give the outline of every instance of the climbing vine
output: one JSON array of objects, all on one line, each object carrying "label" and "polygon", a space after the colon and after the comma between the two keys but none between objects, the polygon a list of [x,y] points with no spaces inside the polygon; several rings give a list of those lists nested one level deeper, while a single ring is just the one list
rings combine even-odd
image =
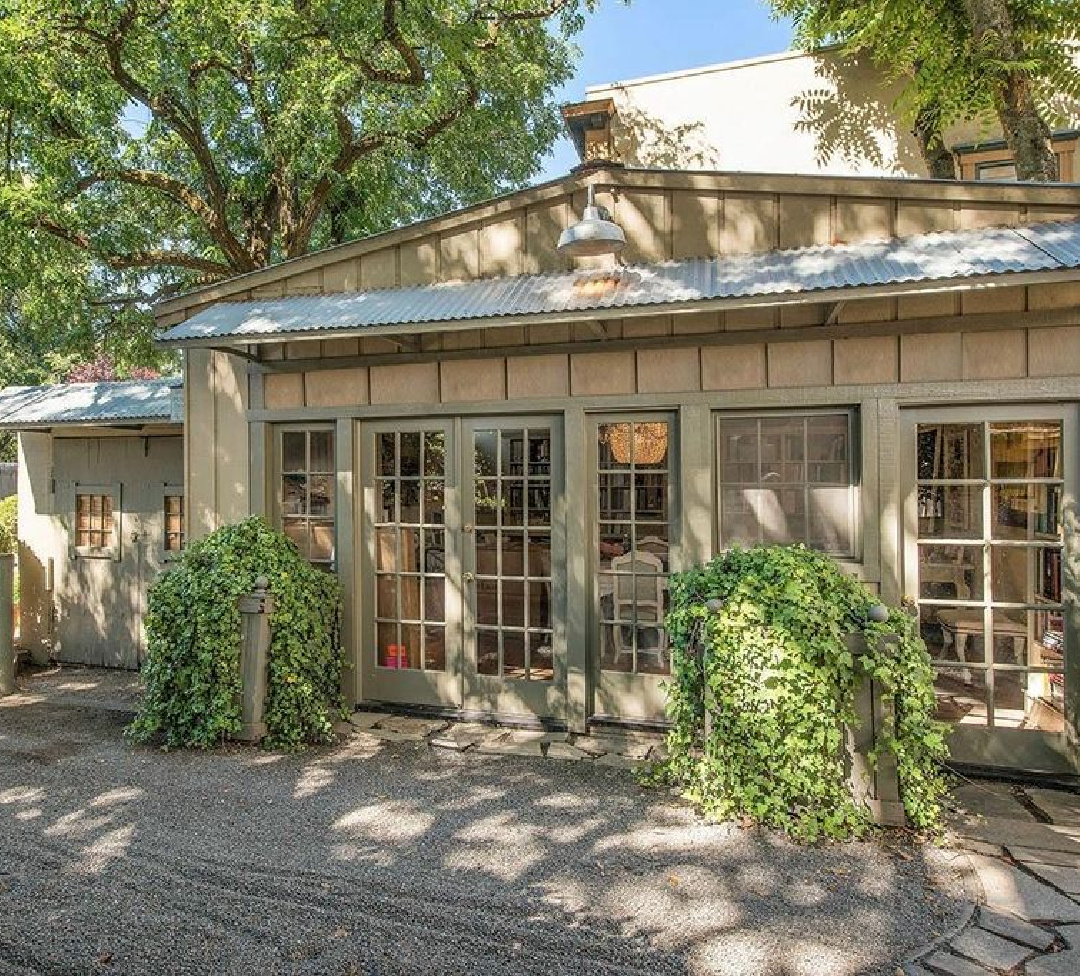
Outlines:
[{"label": "climbing vine", "polygon": [[[852,798],[845,771],[845,727],[855,722],[854,693],[863,674],[874,677],[896,700],[895,718],[879,734],[874,754],[890,748],[896,756],[904,805],[909,821],[918,829],[933,829],[938,823],[944,783],[938,762],[946,755],[942,726],[934,720],[933,671],[914,619],[906,611],[892,609],[883,623],[870,621],[870,610],[879,600],[862,582],[844,573],[830,557],[799,546],[729,550],[702,567],[674,575],[667,626],[672,647],[672,677],[669,693],[668,759],[654,774],[664,781],[678,785],[708,814],[718,818],[741,817],[783,830],[798,839],[841,838],[859,834],[868,826],[868,813]],[[849,637],[862,633],[865,653],[857,654]]]},{"label": "climbing vine", "polygon": [[340,684],[343,662],[339,636],[340,590],[337,579],[306,562],[292,541],[255,516],[188,545],[175,566],[151,587],[146,618],[147,656],[142,671],[147,688],[137,716],[127,732],[137,741],[160,740],[166,747],[210,747],[239,731],[241,724],[241,620],[238,597],[253,590],[257,577],[265,575],[274,598],[265,715],[268,730],[267,745],[287,748],[328,739],[342,707]]}]

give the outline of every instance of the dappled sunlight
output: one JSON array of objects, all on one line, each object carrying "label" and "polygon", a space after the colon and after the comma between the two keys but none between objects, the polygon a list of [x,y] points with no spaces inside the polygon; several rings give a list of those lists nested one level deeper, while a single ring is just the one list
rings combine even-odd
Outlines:
[{"label": "dappled sunlight", "polygon": [[357,840],[370,840],[382,843],[401,843],[419,839],[431,829],[435,819],[431,814],[417,809],[410,804],[398,801],[387,801],[358,808],[337,819],[332,825],[331,830]]},{"label": "dappled sunlight", "polygon": [[[918,847],[909,861],[877,844],[801,848],[771,834],[706,822],[669,794],[644,789],[627,773],[589,763],[437,752],[421,742],[385,742],[360,734],[303,754],[276,754],[248,748],[166,753],[130,747],[115,715],[91,725],[93,710],[42,707],[34,721],[22,710],[13,729],[15,748],[0,743],[15,772],[0,788],[0,863],[18,863],[17,904],[46,904],[65,923],[32,961],[36,971],[71,971],[65,946],[115,953],[115,972],[156,972],[142,952],[168,945],[199,972],[266,972],[286,958],[314,973],[345,972],[371,958],[407,958],[402,947],[439,945],[432,973],[597,971],[675,976],[863,976],[891,965],[954,911],[944,896],[928,905]],[[302,923],[304,944],[283,943],[280,934]],[[12,940],[0,918],[0,947]]]},{"label": "dappled sunlight", "polygon": [[135,825],[129,824],[104,832],[80,850],[84,858],[73,867],[76,872],[85,874],[102,872],[114,862],[121,859],[126,855],[135,833]]},{"label": "dappled sunlight", "polygon": [[330,786],[335,781],[335,775],[331,770],[322,765],[313,764],[303,771],[293,790],[293,799],[305,799],[318,793]]}]

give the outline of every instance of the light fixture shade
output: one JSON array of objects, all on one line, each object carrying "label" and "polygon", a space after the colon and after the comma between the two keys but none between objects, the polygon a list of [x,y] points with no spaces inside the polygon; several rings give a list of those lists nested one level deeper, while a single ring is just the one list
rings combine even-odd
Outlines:
[{"label": "light fixture shade", "polygon": [[588,201],[581,221],[564,230],[560,236],[557,247],[560,253],[576,256],[593,256],[618,253],[626,246],[626,239],[622,228],[612,220],[607,210],[595,203],[594,188],[590,185],[588,189]]}]

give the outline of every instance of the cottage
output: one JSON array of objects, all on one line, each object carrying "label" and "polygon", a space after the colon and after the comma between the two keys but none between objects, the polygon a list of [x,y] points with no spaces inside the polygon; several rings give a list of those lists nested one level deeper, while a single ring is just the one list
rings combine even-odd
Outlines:
[{"label": "cottage", "polygon": [[118,383],[84,383],[46,387],[10,387],[0,392],[0,429],[18,430],[18,497],[20,600],[20,645],[37,659],[137,669],[144,653],[142,618],[148,585],[183,544],[183,445],[179,378]]},{"label": "cottage", "polygon": [[[892,603],[912,599],[937,668],[942,715],[954,724],[954,755],[962,762],[1064,775],[1077,771],[1080,671],[1076,640],[1075,504],[1080,462],[1080,198],[1075,187],[645,170],[601,165],[470,208],[208,286],[158,306],[161,344],[184,352],[184,520],[191,538],[252,513],[264,513],[345,585],[349,700],[567,727],[660,723],[671,660],[663,626],[670,573],[734,544],[801,541],[829,552]],[[556,243],[583,212],[588,187],[627,237],[621,258],[568,256]],[[78,525],[78,490],[53,500],[57,514]],[[90,476],[64,470],[54,450],[54,477],[71,484]],[[85,595],[55,580],[57,605]],[[23,599],[41,607],[40,574]]]}]

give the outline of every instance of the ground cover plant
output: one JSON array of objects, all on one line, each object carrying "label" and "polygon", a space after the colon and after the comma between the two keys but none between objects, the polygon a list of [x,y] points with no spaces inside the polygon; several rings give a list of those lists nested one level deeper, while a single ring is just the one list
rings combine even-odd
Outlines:
[{"label": "ground cover plant", "polygon": [[147,689],[129,733],[136,741],[159,741],[167,747],[211,747],[239,731],[241,724],[241,621],[237,599],[254,588],[257,577],[266,576],[275,601],[271,624],[265,720],[268,728],[267,745],[288,748],[329,739],[342,708],[340,685],[343,660],[339,634],[340,588],[335,577],[310,565],[293,542],[254,516],[190,544],[174,567],[151,587],[146,618],[147,656],[142,671]]},{"label": "ground cover plant", "polygon": [[[881,623],[869,619],[879,598],[826,555],[798,546],[731,549],[705,565],[673,576],[667,625],[672,647],[672,677],[669,689],[669,758],[655,773],[661,780],[678,785],[706,814],[719,818],[739,817],[782,830],[799,839],[844,838],[862,833],[870,823],[867,812],[855,803],[847,783],[844,750],[845,727],[854,722],[854,691],[863,674],[871,675],[896,697],[895,720],[880,731],[874,754],[889,748],[896,755],[906,815],[915,828],[929,831],[937,826],[944,783],[939,764],[946,754],[942,725],[934,721],[933,670],[913,616],[894,608]],[[854,654],[849,634],[863,633],[867,653]]]}]

